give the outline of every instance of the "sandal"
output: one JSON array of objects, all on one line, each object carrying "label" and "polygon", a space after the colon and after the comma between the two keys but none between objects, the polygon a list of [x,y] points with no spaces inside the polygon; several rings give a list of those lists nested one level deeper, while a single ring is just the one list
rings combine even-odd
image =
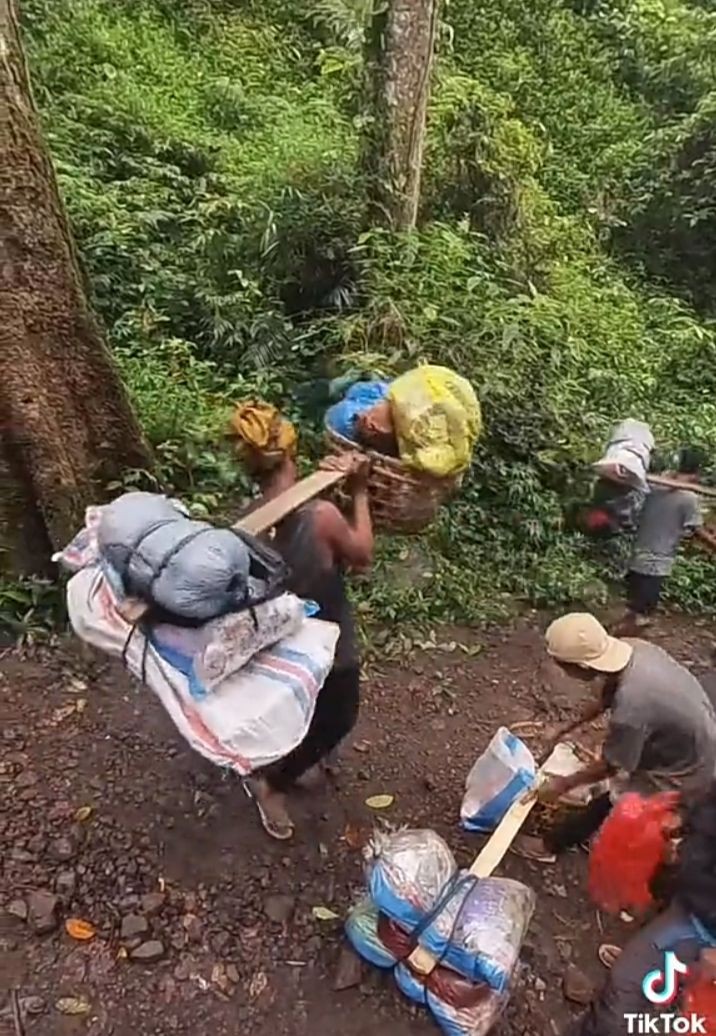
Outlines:
[{"label": "sandal", "polygon": [[598,957],[603,966],[608,969],[611,969],[619,958],[622,952],[621,947],[611,944],[600,944],[598,951]]},{"label": "sandal", "polygon": [[256,786],[254,782],[247,780],[242,783],[246,793],[256,806],[262,826],[269,836],[278,841],[288,841],[293,837],[295,830],[294,825],[288,817],[283,821],[269,815],[256,792]]},{"label": "sandal", "polygon": [[557,858],[556,854],[550,852],[544,845],[541,839],[523,835],[515,840],[511,847],[511,852],[515,855],[529,861],[541,863],[547,865],[551,865],[557,863]]}]

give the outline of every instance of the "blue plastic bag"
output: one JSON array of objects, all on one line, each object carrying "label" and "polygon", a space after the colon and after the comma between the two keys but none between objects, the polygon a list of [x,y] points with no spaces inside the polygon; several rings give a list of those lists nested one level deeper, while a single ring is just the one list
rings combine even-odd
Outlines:
[{"label": "blue plastic bag", "polygon": [[355,441],[355,423],[358,416],[384,399],[387,394],[389,383],[381,381],[359,382],[351,387],[342,401],[329,408],[326,419],[329,428],[351,441]]},{"label": "blue plastic bag", "polygon": [[467,831],[490,832],[494,830],[515,801],[526,791],[535,786],[537,768],[534,758],[526,745],[506,728],[502,727],[496,733],[487,749],[478,759],[467,778],[466,791],[461,808],[461,824]]}]

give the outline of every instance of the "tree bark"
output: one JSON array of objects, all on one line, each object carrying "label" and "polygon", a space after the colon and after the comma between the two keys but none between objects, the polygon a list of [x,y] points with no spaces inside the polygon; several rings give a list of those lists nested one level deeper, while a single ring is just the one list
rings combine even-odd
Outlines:
[{"label": "tree bark", "polygon": [[440,0],[389,0],[388,4],[374,15],[367,42],[367,66],[373,98],[373,114],[366,140],[366,158],[371,184],[373,217],[397,230],[409,230],[415,227],[418,215],[427,113],[436,43]]},{"label": "tree bark", "polygon": [[24,571],[46,570],[52,549],[64,545],[82,524],[86,505],[101,498],[105,486],[129,467],[148,467],[151,457],[109,352],[85,298],[71,235],[51,162],[42,140],[20,36],[15,0],[0,0],[0,309],[0,568]]}]

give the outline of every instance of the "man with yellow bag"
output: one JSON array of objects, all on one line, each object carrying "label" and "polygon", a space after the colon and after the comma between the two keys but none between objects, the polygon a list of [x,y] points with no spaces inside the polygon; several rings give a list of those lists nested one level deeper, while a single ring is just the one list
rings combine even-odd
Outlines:
[{"label": "man with yellow bag", "polygon": [[[287,808],[287,792],[303,777],[320,765],[354,728],[359,710],[360,659],[354,617],[343,579],[346,571],[364,571],[372,564],[374,541],[367,488],[368,464],[360,454],[353,458],[330,458],[330,464],[347,464],[350,468],[348,483],[353,499],[352,515],[349,521],[333,503],[319,499],[305,504],[278,523],[272,545],[284,558],[291,570],[287,589],[304,599],[317,602],[318,616],[341,627],[333,668],[319,693],[312,722],[304,741],[289,755],[249,781],[264,829],[274,838],[284,840],[292,838],[294,826]],[[273,407],[264,403],[248,403],[237,407],[230,424],[245,466],[261,487],[262,495],[254,506],[260,506],[289,488],[297,481],[296,454],[297,436],[293,425]]]}]

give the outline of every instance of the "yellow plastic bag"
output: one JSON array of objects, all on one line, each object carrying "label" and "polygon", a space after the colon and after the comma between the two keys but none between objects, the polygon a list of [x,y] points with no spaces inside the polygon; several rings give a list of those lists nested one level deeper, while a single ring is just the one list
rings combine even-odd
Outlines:
[{"label": "yellow plastic bag", "polygon": [[410,467],[427,472],[437,477],[453,476],[465,470],[470,464],[474,445],[482,430],[482,420],[479,402],[469,382],[449,369],[440,366],[426,365],[410,371],[396,379],[391,385],[388,393],[402,461]]}]

